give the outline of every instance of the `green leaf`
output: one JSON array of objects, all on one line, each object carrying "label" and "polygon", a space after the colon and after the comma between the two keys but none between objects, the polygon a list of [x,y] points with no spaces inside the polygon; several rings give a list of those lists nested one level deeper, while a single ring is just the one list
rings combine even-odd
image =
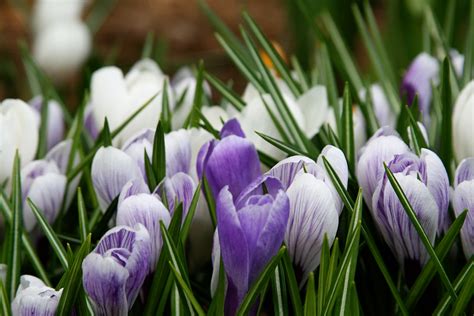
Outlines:
[{"label": "green leaf", "polygon": [[212,196],[212,191],[207,180],[205,174],[204,176],[203,174],[202,179],[204,194],[207,203],[210,216],[214,228],[215,228],[217,224],[216,211],[216,207],[213,195]]},{"label": "green leaf", "polygon": [[255,131],[256,134],[275,147],[286,153],[290,156],[298,155],[302,155],[310,157],[310,155],[304,152],[299,150],[299,149],[288,143],[283,142],[265,134]]},{"label": "green leaf", "polygon": [[347,158],[350,167],[353,171],[355,167],[355,156],[354,133],[351,96],[348,83],[346,82],[344,90],[343,98],[342,125],[342,132],[340,137],[345,155]]},{"label": "green leaf", "polygon": [[165,140],[164,131],[162,126],[161,121],[159,121],[156,129],[153,143],[152,164],[155,176],[156,184],[158,184],[165,178],[166,174],[166,159],[165,144]]},{"label": "green leaf", "polygon": [[[459,291],[464,285],[470,286],[472,291],[472,280],[474,273],[474,260],[472,257],[458,275],[454,283],[454,287],[455,291]],[[448,293],[446,293],[441,300],[437,307],[433,313],[433,315],[447,315],[447,309],[454,300],[452,296]],[[460,300],[462,301],[465,299],[463,298]],[[464,292],[462,296],[464,297]]]},{"label": "green leaf", "polygon": [[270,279],[276,267],[280,261],[286,250],[286,246],[282,246],[278,253],[272,258],[260,275],[254,282],[247,293],[242,302],[236,314],[236,315],[240,316],[247,315],[252,307],[255,301],[262,292],[263,289],[266,285]]},{"label": "green leaf", "polygon": [[149,58],[153,55],[152,54],[154,43],[154,32],[152,31],[148,31],[146,36],[144,45],[142,51],[142,55],[141,57],[142,59]]},{"label": "green leaf", "polygon": [[[320,56],[320,68],[322,80],[327,87],[328,95],[329,102],[334,110],[334,114],[336,118],[341,117],[340,113],[339,100],[339,95],[337,86],[332,65],[328,50],[326,44],[323,44],[321,48],[319,58]],[[335,120],[338,127],[338,133],[341,134],[340,127],[341,125],[339,120]]]},{"label": "green leaf", "polygon": [[226,277],[223,264],[221,259],[219,257],[219,276],[217,288],[210,306],[208,311],[208,315],[224,315],[224,311],[226,286]]},{"label": "green leaf", "polygon": [[223,82],[213,75],[205,71],[204,72],[203,74],[205,79],[206,80],[221,94],[223,98],[227,100],[234,108],[240,112],[245,106],[245,102],[241,99],[239,95],[229,88]]},{"label": "green leaf", "polygon": [[287,282],[289,289],[289,294],[292,302],[293,308],[293,313],[295,316],[299,316],[303,315],[302,304],[298,285],[292,263],[287,250],[286,251],[282,258],[283,267],[285,272]]},{"label": "green leaf", "polygon": [[283,273],[283,267],[281,263],[275,268],[272,278],[271,277],[272,283],[272,289],[274,310],[274,314],[283,316],[284,315],[288,315],[288,303],[286,285],[285,275]]},{"label": "green leaf", "polygon": [[160,120],[162,123],[164,132],[167,133],[171,131],[172,125],[172,113],[170,109],[168,91],[168,80],[166,77],[163,83],[163,85],[162,94],[163,92],[162,105],[162,111],[160,116]]},{"label": "green leaf", "polygon": [[87,217],[87,212],[85,207],[85,203],[83,197],[81,188],[79,186],[78,191],[77,197],[78,209],[79,229],[81,240],[83,242],[85,242],[87,238],[89,232],[88,231],[87,222],[88,224]]},{"label": "green leaf", "polygon": [[[117,209],[119,196],[117,196],[111,203],[105,211],[100,218],[101,219],[97,222],[96,222],[94,226],[90,228],[91,233],[92,231],[92,236],[97,239],[102,237],[104,233],[108,230],[108,226],[110,221],[116,212]],[[99,215],[100,217],[100,212]]]},{"label": "green leaf", "polygon": [[301,87],[293,78],[287,66],[284,61],[280,55],[276,50],[272,44],[266,37],[248,13],[244,12],[243,17],[250,29],[253,33],[255,37],[268,55],[276,69],[288,86],[288,87],[292,92],[295,97],[300,96],[303,92]]},{"label": "green leaf", "polygon": [[145,172],[149,189],[151,193],[155,189],[158,184],[154,170],[146,149],[144,149],[144,162]]},{"label": "green leaf", "polygon": [[[412,309],[418,301],[425,291],[426,287],[427,287],[434,276],[436,272],[436,268],[434,260],[430,259],[424,267],[411,288],[409,292],[405,301],[407,308]],[[435,249],[438,256],[440,260],[444,259],[451,249],[463,225],[467,213],[467,209],[457,217],[448,230],[441,241],[438,244]]]},{"label": "green leaf", "polygon": [[444,285],[454,300],[457,296],[449,279],[432,245],[418,219],[411,205],[402,189],[399,184],[397,180],[391,171],[384,162],[385,171],[390,182],[402,205],[415,228],[420,238],[434,262],[438,272]]},{"label": "green leaf", "polygon": [[7,245],[8,253],[6,283],[6,290],[10,295],[10,299],[14,298],[17,288],[19,280],[21,267],[21,240],[23,225],[22,193],[20,171],[20,158],[18,149],[15,154],[12,175],[12,194],[11,196],[13,212],[12,220],[8,236],[8,241]]},{"label": "green leaf", "polygon": [[10,300],[6,291],[6,289],[3,283],[2,279],[0,279],[0,310],[1,314],[7,316],[11,316],[11,309]]},{"label": "green leaf", "polygon": [[103,128],[98,138],[98,141],[103,144],[104,147],[112,146],[112,140],[110,131],[107,116],[104,120],[104,123]]},{"label": "green leaf", "polygon": [[42,104],[40,112],[40,121],[39,136],[37,150],[36,157],[40,159],[46,155],[48,146],[47,142],[48,140],[48,124],[49,118],[48,111],[49,113],[48,99],[48,95],[45,90],[42,94]]},{"label": "green leaf", "polygon": [[465,57],[463,73],[463,85],[465,86],[470,81],[474,78],[474,0],[470,0],[470,13],[468,29],[466,37],[466,41],[464,55]]},{"label": "green leaf", "polygon": [[193,104],[192,109],[184,124],[184,127],[199,127],[199,116],[198,114],[203,104],[203,98],[204,94],[203,87],[203,82],[204,78],[203,71],[204,73],[203,66],[202,60],[199,64],[197,75],[195,92],[193,100]]},{"label": "green leaf", "polygon": [[472,303],[472,299],[474,295],[474,274],[471,269],[470,274],[463,283],[464,283],[457,299],[454,303],[454,306],[452,311],[452,315],[461,315],[462,313],[466,311],[466,306],[467,308],[468,304]]},{"label": "green leaf", "polygon": [[56,290],[63,288],[63,290],[57,309],[56,313],[59,315],[70,315],[73,308],[77,299],[79,292],[82,287],[82,263],[84,259],[90,251],[91,241],[91,235],[89,234],[77,252],[70,266],[64,274],[59,283]]},{"label": "green leaf", "polygon": [[452,153],[452,109],[453,109],[451,92],[450,73],[450,66],[448,58],[445,58],[443,62],[443,66],[441,88],[442,112],[441,121],[441,125],[442,137],[440,137],[440,141],[439,156],[443,162],[443,163],[448,174],[449,179],[451,179],[452,173],[451,167]]},{"label": "green leaf", "polygon": [[169,262],[170,268],[179,284],[186,297],[191,303],[194,309],[198,315],[205,315],[205,313],[202,308],[197,301],[193,294],[193,293],[187,284],[184,280],[177,268],[170,260]]},{"label": "green leaf", "polygon": [[182,226],[180,234],[181,234],[181,239],[183,243],[186,241],[188,234],[190,228],[193,220],[194,216],[198,203],[201,191],[201,181],[196,188],[187,213]]},{"label": "green leaf", "polygon": [[294,70],[298,78],[298,82],[301,86],[303,91],[306,91],[310,89],[310,85],[309,84],[308,79],[305,74],[300,63],[296,57],[295,56],[291,56],[291,63]]},{"label": "green leaf", "polygon": [[306,316],[310,316],[317,315],[316,310],[316,302],[315,283],[314,276],[313,272],[310,272],[309,274],[306,291],[306,295],[304,309],[304,315]]},{"label": "green leaf", "polygon": [[66,251],[60,241],[56,234],[43,215],[43,211],[38,208],[31,199],[28,198],[27,201],[31,209],[43,231],[43,232],[49,241],[52,248],[61,263],[61,264],[64,269],[68,269],[69,264]]}]

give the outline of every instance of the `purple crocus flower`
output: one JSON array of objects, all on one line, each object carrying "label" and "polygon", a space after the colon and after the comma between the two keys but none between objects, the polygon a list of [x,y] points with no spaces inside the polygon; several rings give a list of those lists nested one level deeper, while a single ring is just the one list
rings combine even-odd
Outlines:
[{"label": "purple crocus flower", "polygon": [[11,305],[12,315],[17,316],[35,315],[38,316],[54,316],[60,299],[62,294],[63,288],[58,291],[45,285],[42,280],[30,275],[23,275],[20,279],[20,284]]},{"label": "purple crocus flower", "polygon": [[420,111],[422,112],[425,125],[429,124],[430,105],[432,96],[432,89],[431,87],[432,81],[437,81],[439,72],[439,63],[435,58],[426,53],[420,53],[411,63],[403,79],[401,90],[402,94],[406,95],[408,104],[413,102],[415,95],[418,95],[418,102]]},{"label": "purple crocus flower", "polygon": [[[252,192],[263,190],[262,185],[265,178],[253,182],[250,189],[246,191],[244,197],[235,199],[238,203],[234,203],[234,198],[228,186],[223,187],[216,199],[217,227],[218,242],[213,245],[218,248],[213,250],[214,266],[218,265],[216,259],[217,253],[221,254],[227,277],[227,287],[225,311],[227,315],[234,315],[248,290],[270,259],[275,255],[282,244],[288,220],[289,208],[289,200],[283,189],[272,193],[248,195]],[[215,269],[214,277],[217,271]]]},{"label": "purple crocus flower", "polygon": [[151,244],[149,233],[143,225],[138,224],[133,228],[126,226],[118,226],[109,230],[101,239],[92,253],[85,258],[82,264],[84,289],[92,301],[95,312],[100,315],[127,315],[132,306],[147,275],[150,270]]},{"label": "purple crocus flower", "polygon": [[[47,121],[47,148],[50,149],[60,142],[64,137],[65,133],[64,118],[63,112],[58,102],[54,100],[49,100],[47,103],[48,110]],[[40,96],[36,96],[38,97],[33,98],[29,103],[34,110],[38,113],[39,117],[41,117],[41,110],[43,103],[43,98]]]},{"label": "purple crocus flower", "polygon": [[[395,155],[388,165],[407,197],[419,221],[432,244],[436,235],[447,229],[449,222],[448,212],[449,194],[449,183],[446,171],[441,161],[436,154],[429,150],[423,148],[419,157],[410,152]],[[399,261],[402,266],[405,259],[416,260],[424,264],[428,258],[428,254],[414,226],[411,222],[389,181],[385,172],[375,190],[372,200],[372,215],[385,240]]]},{"label": "purple crocus flower", "polygon": [[123,187],[128,181],[143,177],[139,167],[131,157],[119,149],[110,146],[108,147],[101,147],[96,153],[92,163],[91,172],[93,184],[98,197],[101,208],[104,212],[108,206],[120,193]]},{"label": "purple crocus flower", "polygon": [[474,158],[467,158],[462,161],[456,170],[453,196],[452,203],[455,215],[459,216],[466,208],[468,211],[465,221],[461,230],[461,240],[466,258],[471,258],[474,254]]},{"label": "purple crocus flower", "polygon": [[285,235],[285,243],[288,248],[288,252],[296,268],[297,277],[303,285],[310,272],[315,270],[319,264],[321,249],[326,234],[329,245],[333,243],[338,227],[339,214],[342,210],[343,204],[325,169],[322,159],[324,155],[336,172],[343,185],[347,187],[348,175],[348,167],[344,155],[340,149],[329,145],[324,148],[317,162],[303,156],[293,156],[281,161],[267,173],[280,179],[287,193],[290,203],[289,220]]},{"label": "purple crocus flower", "polygon": [[26,200],[30,198],[40,210],[41,209],[46,220],[51,223],[56,219],[61,207],[64,195],[67,180],[65,175],[61,173],[55,162],[44,160],[37,160],[29,163],[22,169],[20,174],[22,184],[23,212],[24,226],[27,231],[32,231],[36,224],[36,218]]},{"label": "purple crocus flower", "polygon": [[222,140],[213,140],[205,144],[200,150],[197,161],[197,170],[199,178],[205,175],[211,189],[213,196],[216,198],[222,188],[227,185],[229,190],[234,198],[238,196],[242,190],[254,180],[261,175],[260,163],[255,146],[248,140],[243,137],[244,135],[237,121],[234,119],[226,122],[221,132]]},{"label": "purple crocus flower", "polygon": [[160,220],[167,226],[170,224],[170,214],[166,208],[156,195],[144,193],[139,193],[123,198],[118,206],[116,221],[117,225],[124,225],[133,227],[137,224],[142,224],[149,232],[151,240],[151,263],[150,267],[153,271],[160,255],[162,246],[162,240],[160,228]]}]

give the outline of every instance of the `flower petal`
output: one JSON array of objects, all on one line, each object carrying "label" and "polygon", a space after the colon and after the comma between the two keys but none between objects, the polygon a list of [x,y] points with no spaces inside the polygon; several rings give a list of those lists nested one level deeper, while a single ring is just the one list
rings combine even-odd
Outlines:
[{"label": "flower petal", "polygon": [[474,253],[474,180],[471,180],[463,182],[455,188],[453,198],[453,207],[455,215],[458,216],[467,208],[468,212],[465,221],[461,230],[461,239],[464,251],[467,259],[471,258]]},{"label": "flower petal", "polygon": [[279,191],[284,189],[281,183],[277,178],[267,174],[259,177],[246,187],[240,194],[235,201],[236,208],[239,209],[243,208],[247,203],[250,198],[255,195],[259,195],[268,194],[275,198]]},{"label": "flower petal", "polygon": [[151,160],[153,148],[153,142],[155,133],[154,129],[146,128],[136,134],[126,141],[122,147],[122,150],[134,160],[139,167],[142,174],[145,179],[146,176],[144,160],[144,152],[146,152]]},{"label": "flower petal", "polygon": [[91,169],[92,181],[98,197],[101,208],[104,212],[106,210],[108,205],[119,195],[124,185],[131,180],[142,177],[139,167],[136,164],[129,156],[120,150],[113,147],[101,147],[97,152],[93,160]]},{"label": "flower petal", "polygon": [[166,194],[169,210],[172,215],[177,204],[175,203],[183,203],[183,207],[182,220],[184,222],[186,216],[190,206],[196,187],[196,186],[192,178],[188,175],[181,172],[176,174],[169,178],[165,178],[162,186],[159,191],[164,191]]},{"label": "flower petal", "polygon": [[[427,251],[418,234],[414,226],[410,220],[391,185],[385,177],[376,189],[373,198],[372,206],[375,220],[385,240],[395,255],[400,264],[404,265],[404,259],[410,259],[417,260],[423,264],[429,257]],[[395,176],[412,207],[420,223],[432,244],[433,245],[438,225],[439,212],[435,200],[426,186],[414,176],[396,173]]]},{"label": "flower petal", "polygon": [[305,127],[305,134],[310,138],[311,138],[318,133],[320,128],[327,119],[329,107],[328,102],[326,87],[321,85],[318,85],[313,87],[300,96],[296,101],[302,113],[304,113]]},{"label": "flower petal", "polygon": [[295,179],[289,188],[287,192],[290,203],[290,214],[285,236],[285,242],[288,248],[289,254],[297,268],[299,280],[304,283],[310,271],[314,271],[319,264],[321,250],[325,235],[326,233],[329,245],[332,245],[337,231],[339,216],[334,201],[332,193],[324,182],[309,174],[300,173]]},{"label": "flower petal", "polygon": [[465,181],[474,180],[474,157],[470,158],[468,158],[461,161],[461,162],[456,170],[455,177],[455,187],[461,183]]},{"label": "flower petal", "polygon": [[449,203],[449,179],[447,173],[443,164],[439,157],[433,152],[427,149],[422,149],[420,158],[425,162],[426,166],[427,181],[426,185],[436,201],[439,211],[438,234],[439,235],[447,230],[450,224],[450,220],[448,211]]},{"label": "flower petal", "polygon": [[121,192],[119,196],[119,201],[118,205],[120,206],[120,205],[126,198],[143,193],[150,194],[150,192],[149,188],[145,182],[142,178],[137,178],[126,183],[123,187]]},{"label": "flower petal", "polygon": [[151,238],[152,250],[150,266],[153,271],[155,269],[162,247],[162,240],[160,228],[160,221],[163,221],[166,227],[170,224],[170,215],[167,209],[155,195],[141,193],[124,199],[118,208],[116,221],[117,225],[125,225],[133,227],[137,224],[142,224],[148,231]]},{"label": "flower petal", "polygon": [[220,135],[221,139],[231,135],[239,136],[240,137],[245,138],[245,135],[242,129],[238,120],[234,118],[227,121],[226,122],[223,126],[220,132]]},{"label": "flower petal", "polygon": [[315,165],[316,163],[311,159],[305,156],[298,155],[286,158],[277,163],[267,174],[275,177],[280,180],[282,185],[285,190],[290,186],[296,176],[305,165],[305,168],[310,165]]},{"label": "flower petal", "polygon": [[172,176],[177,173],[180,172],[188,173],[190,169],[191,155],[191,146],[189,132],[184,129],[179,129],[181,130],[171,132],[165,136],[165,140],[166,164],[166,173],[168,177]]},{"label": "flower petal", "polygon": [[228,187],[224,187],[219,194],[216,200],[217,226],[219,230],[219,241],[224,268],[229,279],[235,286],[238,290],[237,295],[239,302],[244,296],[248,289],[248,283],[250,271],[250,260],[248,248],[246,240],[246,236],[241,226],[238,215],[235,208],[232,195],[228,189]]}]

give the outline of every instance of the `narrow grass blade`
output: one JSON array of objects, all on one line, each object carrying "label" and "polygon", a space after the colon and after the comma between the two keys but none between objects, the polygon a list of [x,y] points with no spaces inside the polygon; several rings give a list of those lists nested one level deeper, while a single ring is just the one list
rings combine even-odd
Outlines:
[{"label": "narrow grass blade", "polygon": [[463,87],[470,81],[474,78],[474,0],[470,0],[470,12],[468,29],[466,37],[466,41],[464,54],[465,58],[463,73]]},{"label": "narrow grass blade", "polygon": [[156,184],[158,184],[165,178],[166,174],[166,163],[165,140],[163,127],[160,120],[156,129],[153,143],[152,164],[153,169],[155,176]]},{"label": "narrow grass blade", "polygon": [[219,277],[217,288],[212,301],[209,307],[208,311],[208,315],[224,315],[224,311],[226,286],[226,277],[222,260],[220,260]]},{"label": "narrow grass blade", "polygon": [[62,265],[64,269],[68,269],[69,264],[66,251],[60,241],[56,234],[51,227],[44,217],[42,212],[28,197],[27,202],[30,207],[45,235],[49,241],[52,248]]},{"label": "narrow grass blade", "polygon": [[185,219],[180,232],[183,243],[186,241],[188,234],[190,228],[192,223],[197,206],[201,192],[201,181],[197,186],[190,204],[188,212],[186,215]]},{"label": "narrow grass blade", "polygon": [[254,282],[244,298],[236,314],[236,315],[240,316],[247,315],[252,307],[255,301],[262,292],[263,289],[266,285],[271,277],[276,267],[280,261],[286,250],[286,246],[282,246],[278,253],[272,258],[260,275]]},{"label": "narrow grass blade", "polygon": [[346,81],[343,97],[342,125],[341,129],[342,131],[340,137],[343,147],[344,152],[347,158],[350,167],[353,171],[355,167],[355,155],[354,134],[352,106],[351,96],[348,83]]},{"label": "narrow grass blade", "polygon": [[0,310],[1,314],[7,316],[11,316],[11,309],[10,300],[6,291],[6,289],[2,280],[1,278],[0,281]]},{"label": "narrow grass blade", "polygon": [[193,99],[193,104],[192,109],[184,124],[184,127],[199,127],[199,116],[198,114],[203,104],[204,91],[203,90],[203,64],[202,60],[199,64],[197,73],[196,86],[195,93]]},{"label": "narrow grass blade", "polygon": [[468,304],[472,303],[472,299],[474,295],[474,273],[471,271],[470,275],[464,280],[462,287],[459,293],[458,299],[454,302],[454,306],[452,310],[452,315],[460,315],[466,311],[466,306],[467,308]]},{"label": "narrow grass blade", "polygon": [[282,316],[288,315],[288,302],[286,286],[285,275],[283,274],[281,262],[274,271],[272,278],[272,293],[274,310],[274,314]]},{"label": "narrow grass blade", "polygon": [[[454,283],[454,287],[455,291],[459,291],[465,284],[470,285],[472,291],[472,281],[470,282],[468,281],[473,279],[472,278],[474,274],[474,260],[473,258],[466,264],[462,270],[458,275]],[[433,314],[438,316],[447,314],[447,310],[454,300],[452,296],[448,293],[446,293],[438,305]]]},{"label": "narrow grass blade", "polygon": [[255,132],[256,134],[275,147],[281,150],[291,156],[296,155],[302,155],[310,157],[310,155],[302,151],[299,150],[301,149],[296,148],[292,145],[276,139],[272,137],[265,134],[259,132]]},{"label": "narrow grass blade", "polygon": [[77,199],[78,207],[77,205],[78,211],[79,227],[79,231],[82,243],[83,242],[85,242],[87,238],[89,232],[88,231],[87,222],[88,224],[87,217],[87,212],[85,207],[85,203],[83,197],[81,188],[79,186],[78,190]]},{"label": "narrow grass blade", "polygon": [[197,301],[191,290],[182,277],[176,266],[170,261],[169,262],[170,268],[179,284],[187,299],[191,302],[192,306],[197,314],[200,316],[202,316],[206,315],[202,308]]},{"label": "narrow grass blade", "polygon": [[21,240],[23,225],[22,191],[21,187],[20,166],[20,158],[18,149],[15,154],[12,176],[12,194],[11,196],[13,213],[12,214],[12,222],[9,230],[7,247],[8,251],[6,286],[7,292],[10,296],[10,300],[14,298],[17,288],[19,280],[21,267]]},{"label": "narrow grass blade", "polygon": [[162,91],[163,95],[162,102],[162,111],[160,116],[160,120],[162,123],[164,132],[167,133],[171,131],[172,125],[172,113],[170,109],[168,91],[168,87],[169,83],[167,78],[164,79]]},{"label": "narrow grass blade", "polygon": [[223,82],[213,75],[205,71],[204,72],[204,77],[222,96],[225,99],[236,109],[240,111],[244,108],[245,104],[245,102],[241,99],[239,95],[232,90],[225,84]]},{"label": "narrow grass blade", "polygon": [[282,256],[282,260],[283,266],[285,273],[287,282],[289,289],[289,294],[292,302],[293,308],[293,313],[295,316],[299,316],[303,315],[303,311],[302,307],[303,305],[301,299],[298,285],[292,263],[287,250],[286,250],[284,255]]},{"label": "narrow grass blade", "polygon": [[272,44],[266,37],[248,13],[244,12],[243,17],[253,34],[270,58],[273,64],[278,72],[287,84],[289,88],[292,92],[295,97],[298,97],[303,92],[300,85],[294,80],[287,66],[284,61],[280,55],[276,50]]},{"label": "narrow grass blade", "polygon": [[324,305],[326,293],[326,289],[330,287],[325,283],[327,283],[327,278],[329,267],[330,253],[329,246],[326,233],[325,235],[322,246],[320,261],[319,270],[318,288],[317,295],[317,312],[313,315],[322,315],[322,309]]},{"label": "narrow grass blade", "polygon": [[434,262],[438,272],[444,285],[450,294],[453,299],[458,298],[449,279],[443,267],[441,262],[434,249],[418,219],[411,205],[399,184],[395,177],[391,171],[384,162],[385,171],[392,186],[407,214],[415,228],[420,238]]},{"label": "narrow grass blade", "polygon": [[58,285],[57,290],[63,288],[63,290],[57,309],[56,313],[59,315],[70,315],[70,314],[77,299],[79,292],[82,287],[82,262],[89,252],[91,244],[91,235],[89,234],[75,255],[73,260],[70,266],[63,276]]},{"label": "narrow grass blade", "polygon": [[449,179],[453,178],[452,177],[451,163],[452,157],[452,110],[453,108],[451,92],[450,73],[450,66],[448,58],[445,58],[443,62],[443,67],[441,89],[442,112],[441,119],[441,130],[443,134],[440,138],[440,143],[439,156],[443,162],[443,163],[448,174]]},{"label": "narrow grass blade", "polygon": [[305,302],[304,307],[304,315],[307,316],[317,315],[316,310],[316,302],[315,283],[314,276],[313,272],[310,272],[309,275],[307,283],[306,294]]},{"label": "narrow grass blade", "polygon": [[[418,276],[415,282],[411,288],[405,300],[407,308],[412,309],[418,301],[425,291],[426,287],[427,287],[434,276],[436,272],[436,267],[433,259],[430,259],[421,272]],[[463,225],[467,213],[467,209],[457,217],[448,230],[443,238],[438,244],[435,249],[438,256],[440,260],[444,259],[451,249]]]},{"label": "narrow grass blade", "polygon": [[204,195],[208,206],[209,212],[214,229],[215,228],[217,224],[216,213],[216,207],[214,199],[212,193],[211,189],[205,175],[203,175],[202,179]]},{"label": "narrow grass blade", "polygon": [[40,112],[40,120],[39,137],[36,156],[39,159],[43,158],[47,152],[47,148],[48,144],[47,145],[48,135],[48,116],[49,111],[48,100],[48,93],[45,91],[43,91],[42,95],[42,104]]},{"label": "narrow grass blade", "polygon": [[144,45],[142,50],[142,54],[141,58],[143,59],[145,58],[149,58],[153,55],[152,54],[154,43],[154,32],[149,30],[146,36]]}]

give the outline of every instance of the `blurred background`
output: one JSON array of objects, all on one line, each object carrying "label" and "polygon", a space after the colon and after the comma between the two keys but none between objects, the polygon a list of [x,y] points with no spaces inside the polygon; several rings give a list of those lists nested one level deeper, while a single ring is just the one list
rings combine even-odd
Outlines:
[{"label": "blurred background", "polygon": [[[56,85],[69,107],[75,107],[82,96],[82,89],[88,86],[88,79],[94,70],[104,65],[114,64],[126,70],[141,57],[147,36],[154,36],[154,56],[165,73],[171,75],[182,65],[193,64],[202,59],[206,69],[225,81],[232,80],[237,91],[241,91],[245,83],[215,39],[212,27],[196,0],[84,0],[80,18],[90,31],[92,44],[90,53],[82,66],[77,71],[54,80]],[[257,22],[268,37],[281,45],[287,56],[296,55],[303,67],[308,67],[314,58],[314,50],[318,49],[316,37],[304,16],[298,8],[298,1],[304,1],[311,12],[305,12],[318,24],[318,15],[325,11],[330,11],[361,72],[370,80],[372,73],[365,49],[357,30],[351,5],[360,5],[363,1],[339,0],[246,0],[207,0],[208,5],[236,34],[241,20],[240,11],[246,10]],[[404,69],[413,57],[423,49],[422,39],[424,6],[429,3],[439,23],[453,25],[448,35],[448,41],[453,48],[463,51],[469,4],[467,0],[383,0],[370,2],[387,48],[389,55],[400,79]],[[22,60],[21,45],[31,52],[37,26],[33,20],[37,1],[27,0],[0,0],[0,100],[13,97],[27,100],[32,97]],[[59,6],[63,0],[46,0],[51,4]],[[453,24],[446,19],[454,19]]]}]

